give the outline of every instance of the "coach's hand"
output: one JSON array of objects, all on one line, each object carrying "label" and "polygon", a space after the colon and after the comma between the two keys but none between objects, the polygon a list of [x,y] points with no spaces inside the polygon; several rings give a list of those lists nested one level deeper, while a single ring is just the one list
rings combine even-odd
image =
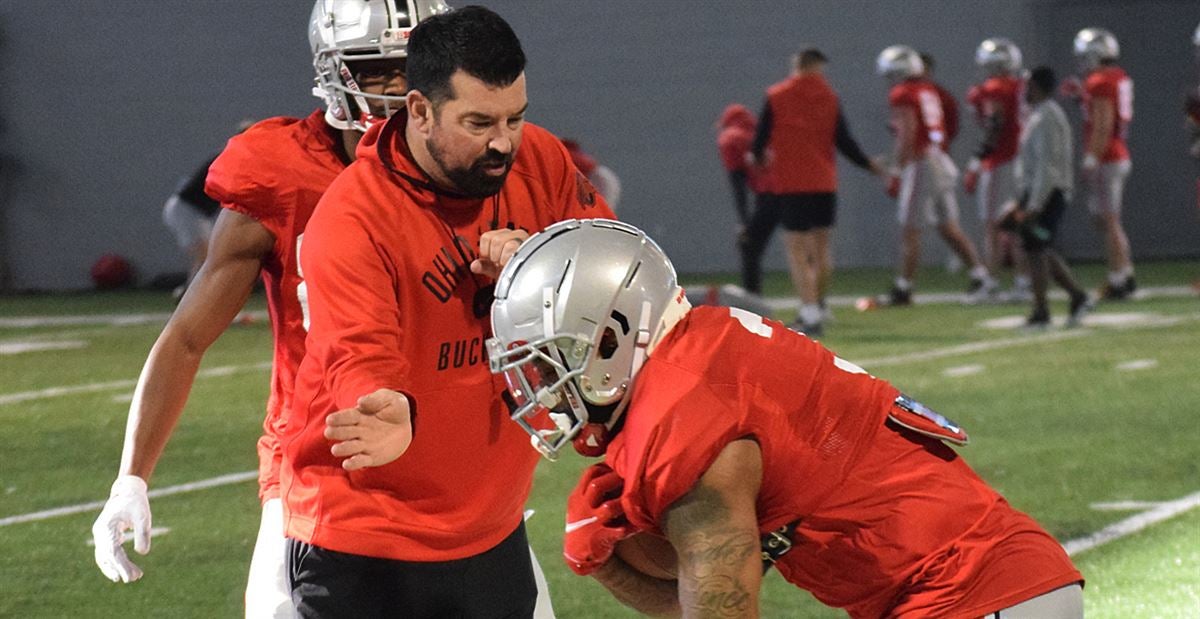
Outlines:
[{"label": "coach's hand", "polygon": [[335,441],[330,450],[334,456],[347,458],[341,463],[344,469],[350,471],[388,464],[403,455],[413,440],[413,430],[410,403],[404,394],[388,389],[380,389],[359,399],[356,407],[335,412],[326,417],[325,438]]},{"label": "coach's hand", "polygon": [[613,470],[602,462],[585,469],[578,484],[568,499],[563,554],[567,564],[577,575],[588,575],[606,563],[611,557],[617,542],[632,535],[635,531],[625,518],[620,503],[623,481]]},{"label": "coach's hand", "polygon": [[526,239],[530,236],[526,231],[519,229],[514,230],[504,229],[486,231],[480,238],[479,257],[471,263],[470,268],[473,273],[484,275],[495,280],[503,267]]},{"label": "coach's hand", "polygon": [[122,544],[127,540],[126,532],[132,528],[135,551],[143,555],[149,552],[151,544],[151,515],[148,500],[146,482],[138,476],[122,475],[113,483],[109,498],[92,528],[95,561],[105,576],[114,582],[134,582],[143,576],[142,570],[128,559]]}]

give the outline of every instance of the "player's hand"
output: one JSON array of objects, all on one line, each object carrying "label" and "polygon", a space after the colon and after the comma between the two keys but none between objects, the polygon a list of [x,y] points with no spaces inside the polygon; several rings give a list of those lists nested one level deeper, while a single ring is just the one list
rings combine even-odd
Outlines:
[{"label": "player's hand", "polygon": [[122,544],[127,540],[126,532],[132,528],[135,551],[145,556],[151,549],[151,514],[148,501],[146,482],[138,476],[122,475],[112,485],[110,496],[92,527],[95,561],[105,576],[114,582],[134,582],[143,576],[142,570],[128,559]]},{"label": "player's hand", "polygon": [[900,192],[900,177],[891,173],[886,179],[885,184],[885,191],[888,196],[893,199],[897,199]]},{"label": "player's hand", "polygon": [[869,171],[874,175],[880,177],[884,177],[888,172],[885,161],[878,157],[869,159]]},{"label": "player's hand", "polygon": [[413,430],[410,403],[405,395],[389,389],[380,389],[359,399],[356,407],[335,412],[326,417],[325,437],[334,442],[330,450],[334,456],[343,457],[342,467],[348,471],[388,464],[403,455],[413,441]]},{"label": "player's hand", "polygon": [[577,486],[568,498],[563,553],[567,565],[578,575],[588,575],[606,563],[611,557],[617,542],[632,535],[635,531],[625,518],[620,503],[620,496],[623,486],[621,478],[604,463],[597,463],[584,471]]},{"label": "player's hand", "polygon": [[483,275],[495,280],[503,267],[526,239],[530,236],[526,231],[519,229],[514,230],[504,229],[485,231],[480,239],[479,257],[471,263],[470,268],[473,273]]}]

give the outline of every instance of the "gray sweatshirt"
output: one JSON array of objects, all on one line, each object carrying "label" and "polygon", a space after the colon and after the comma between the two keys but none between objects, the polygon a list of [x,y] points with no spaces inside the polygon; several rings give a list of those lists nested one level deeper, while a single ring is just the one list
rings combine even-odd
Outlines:
[{"label": "gray sweatshirt", "polygon": [[1054,188],[1062,190],[1065,199],[1069,199],[1073,188],[1073,140],[1070,126],[1064,112],[1057,102],[1052,99],[1048,99],[1038,104],[1030,113],[1022,130],[1015,171],[1020,193],[1028,196],[1027,210],[1041,211]]}]

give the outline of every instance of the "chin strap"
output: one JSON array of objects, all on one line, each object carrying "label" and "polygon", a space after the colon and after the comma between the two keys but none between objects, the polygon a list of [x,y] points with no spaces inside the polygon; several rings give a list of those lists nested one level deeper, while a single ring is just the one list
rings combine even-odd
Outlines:
[{"label": "chin strap", "polygon": [[650,354],[674,327],[692,308],[683,288],[676,286],[676,291],[671,301],[664,310],[660,318],[654,334],[646,349],[646,355]]}]

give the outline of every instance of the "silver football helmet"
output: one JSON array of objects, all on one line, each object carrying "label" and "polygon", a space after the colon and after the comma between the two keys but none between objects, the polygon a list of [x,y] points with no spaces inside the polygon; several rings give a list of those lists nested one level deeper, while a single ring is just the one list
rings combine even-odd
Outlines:
[{"label": "silver football helmet", "polygon": [[[355,63],[377,63],[381,61],[401,61],[407,57],[407,41],[412,28],[427,17],[450,10],[442,0],[316,0],[310,17],[309,38],[316,75],[313,94],[326,103],[326,121],[335,128],[365,130],[373,120],[386,117],[404,106],[404,96],[371,94],[362,91],[356,80]],[[382,116],[372,114],[370,103],[385,111]]]},{"label": "silver football helmet", "polygon": [[663,328],[665,310],[683,296],[673,266],[659,246],[638,228],[614,220],[586,219],[561,221],[530,237],[506,265],[498,278],[491,315],[494,336],[487,341],[490,370],[505,376],[513,419],[531,435],[534,448],[552,460],[569,441],[583,455],[601,456],[624,411],[634,379],[646,357],[647,348]]},{"label": "silver football helmet", "polygon": [[878,75],[892,80],[897,80],[920,76],[924,71],[924,65],[917,50],[905,45],[894,45],[882,50],[877,59],[876,66]]},{"label": "silver football helmet", "polygon": [[1022,53],[1018,46],[1009,39],[996,37],[987,39],[981,42],[976,51],[975,59],[977,66],[992,74],[1000,75],[1004,74],[1011,75],[1016,75],[1022,70]]},{"label": "silver football helmet", "polygon": [[1082,62],[1085,69],[1090,70],[1094,69],[1104,60],[1116,60],[1119,56],[1119,45],[1115,36],[1109,31],[1099,28],[1086,28],[1079,31],[1074,40],[1073,47],[1073,53]]}]

